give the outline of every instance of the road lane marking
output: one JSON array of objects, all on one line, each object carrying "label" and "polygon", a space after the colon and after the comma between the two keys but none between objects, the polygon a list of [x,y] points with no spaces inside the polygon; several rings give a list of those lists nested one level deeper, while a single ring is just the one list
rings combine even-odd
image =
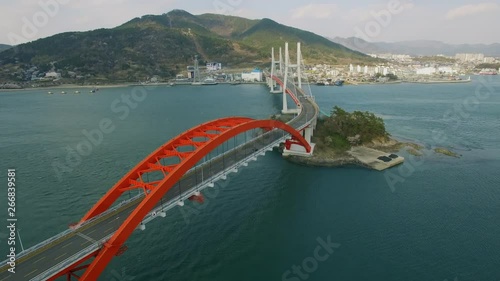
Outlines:
[{"label": "road lane marking", "polygon": [[114,229],[114,227],[111,227],[107,229],[103,232],[109,232],[109,231]]},{"label": "road lane marking", "polygon": [[57,260],[67,254],[68,253],[65,253],[55,258],[54,260]]},{"label": "road lane marking", "polygon": [[89,235],[93,232],[97,230],[98,229],[95,229],[91,231],[86,234]]},{"label": "road lane marking", "polygon": [[26,277],[32,274],[38,270],[39,269],[36,269],[31,272],[25,275],[24,277]]},{"label": "road lane marking", "polygon": [[8,276],[0,280],[1,281],[5,280],[11,277],[11,275],[8,275]]},{"label": "road lane marking", "polygon": [[84,234],[80,232],[76,234],[81,237],[90,242],[94,243],[98,242],[97,241]]},{"label": "road lane marking", "polygon": [[41,260],[45,258],[45,256],[44,256],[40,258],[35,261],[34,263],[36,263]]},{"label": "road lane marking", "polygon": [[72,242],[69,242],[69,243],[61,247],[64,248],[72,244]]},{"label": "road lane marking", "polygon": [[108,224],[115,222],[115,220],[119,219],[120,217],[119,216],[109,221]]}]

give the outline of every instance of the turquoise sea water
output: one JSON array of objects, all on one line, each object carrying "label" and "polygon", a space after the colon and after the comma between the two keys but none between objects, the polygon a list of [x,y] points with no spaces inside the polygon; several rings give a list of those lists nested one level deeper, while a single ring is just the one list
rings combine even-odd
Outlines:
[{"label": "turquoise sea water", "polygon": [[[424,157],[413,157],[402,151],[407,160],[404,165],[384,173],[354,167],[332,168],[312,168],[289,163],[276,152],[270,153],[207,192],[207,201],[202,207],[188,202],[188,208],[170,210],[166,219],[158,219],[147,225],[146,231],[134,233],[127,243],[129,250],[123,255],[114,259],[102,276],[102,280],[425,280],[500,280],[500,79],[476,77],[470,84],[423,85],[414,84],[332,87],[311,87],[318,103],[325,112],[335,104],[350,110],[369,110],[384,118],[388,129],[394,137],[424,144]],[[179,133],[205,121],[232,115],[266,118],[280,111],[281,95],[270,95],[264,85],[220,85],[212,87],[162,87],[148,89],[146,98],[132,106],[120,100],[134,91],[134,87],[102,89],[98,94],[47,95],[46,90],[0,92],[0,169],[17,168],[19,225],[25,248],[67,229],[69,223],[77,221],[119,178],[154,149]],[[115,127],[74,169],[57,176],[52,163],[64,163],[68,149],[75,149],[85,137],[81,130],[94,131],[104,117]],[[335,250],[322,261],[313,260],[320,240],[337,243]],[[435,147],[449,148],[463,155],[457,159],[433,153]],[[0,200],[1,220],[5,217],[6,200]],[[1,244],[0,249],[5,253],[7,245]],[[7,182],[2,171],[1,182]],[[70,94],[76,89],[64,89]]]}]

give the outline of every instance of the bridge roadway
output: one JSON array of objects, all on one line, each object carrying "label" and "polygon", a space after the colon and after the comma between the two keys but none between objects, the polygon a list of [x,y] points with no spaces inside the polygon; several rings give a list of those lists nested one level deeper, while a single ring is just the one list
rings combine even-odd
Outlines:
[{"label": "bridge roadway", "polygon": [[[67,233],[48,243],[44,246],[25,255],[18,255],[15,274],[8,272],[8,266],[4,266],[7,261],[3,263],[0,269],[0,281],[44,280],[48,277],[53,276],[54,272],[48,271],[58,265],[62,266],[55,273],[82,258],[78,254],[85,248],[89,249],[86,253],[90,253],[99,249],[102,242],[106,241],[120,227],[123,222],[142,200],[143,195],[138,198],[76,229],[67,231]],[[255,138],[243,145],[209,161],[191,170],[166,194],[157,207],[163,207],[170,203],[175,204],[181,193],[185,193],[201,182],[210,182],[215,175],[219,174],[231,166],[254,154],[258,155],[271,144],[284,137],[284,132],[276,129]],[[301,129],[318,115],[318,111],[316,105],[304,96],[299,96],[303,108],[300,114],[287,124],[297,129]]]}]

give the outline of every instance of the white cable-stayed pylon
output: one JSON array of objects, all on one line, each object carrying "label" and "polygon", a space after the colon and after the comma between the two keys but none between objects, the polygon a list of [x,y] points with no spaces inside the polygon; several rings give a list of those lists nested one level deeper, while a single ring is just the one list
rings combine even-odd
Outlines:
[{"label": "white cable-stayed pylon", "polygon": [[[299,66],[301,75],[301,79],[304,78],[303,81],[298,82],[301,84],[300,87],[304,92],[307,97],[313,98],[313,96],[311,86],[309,82],[308,75],[306,71],[306,66],[300,49],[299,55],[300,53],[300,57]],[[307,85],[307,92],[302,86],[303,83],[301,82],[305,82]]]},{"label": "white cable-stayed pylon", "polygon": [[289,61],[288,46],[288,42],[286,42],[285,45],[285,59],[284,76],[283,89],[283,102],[282,113],[286,113],[288,111],[287,96],[287,89],[289,66]]},{"label": "white cable-stayed pylon", "polygon": [[272,93],[278,93],[282,92],[280,91],[275,90],[277,86],[276,82],[273,78],[274,76],[281,77],[282,73],[282,51],[280,46],[279,53],[279,60],[276,60],[275,51],[273,46],[272,51],[272,57],[271,74],[271,78],[269,81],[269,86],[271,90]]},{"label": "white cable-stayed pylon", "polygon": [[[284,60],[285,64],[284,69],[284,85],[286,85],[283,90],[283,108],[282,112],[286,114],[295,114],[300,112],[300,108],[296,109],[290,110],[288,109],[287,98],[287,88],[288,90],[288,94],[290,94],[299,107],[301,106],[297,103],[298,99],[297,91],[302,91],[302,65],[301,42],[297,43],[297,60],[296,64],[292,64],[290,59],[290,55],[287,41],[285,44],[285,56]],[[298,85],[295,82],[295,77],[297,77]],[[290,82],[289,79],[293,79]]]},{"label": "white cable-stayed pylon", "polygon": [[279,51],[279,75],[282,76],[283,74],[283,60],[282,49],[280,46]]}]

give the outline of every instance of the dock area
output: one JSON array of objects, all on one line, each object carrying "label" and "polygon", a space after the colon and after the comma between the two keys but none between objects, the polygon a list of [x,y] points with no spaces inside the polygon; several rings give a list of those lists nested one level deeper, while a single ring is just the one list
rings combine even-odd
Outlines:
[{"label": "dock area", "polygon": [[399,156],[395,154],[388,153],[373,149],[361,146],[351,148],[347,153],[358,160],[361,163],[365,165],[370,168],[380,171],[393,167],[400,164],[404,162],[404,157]]}]

